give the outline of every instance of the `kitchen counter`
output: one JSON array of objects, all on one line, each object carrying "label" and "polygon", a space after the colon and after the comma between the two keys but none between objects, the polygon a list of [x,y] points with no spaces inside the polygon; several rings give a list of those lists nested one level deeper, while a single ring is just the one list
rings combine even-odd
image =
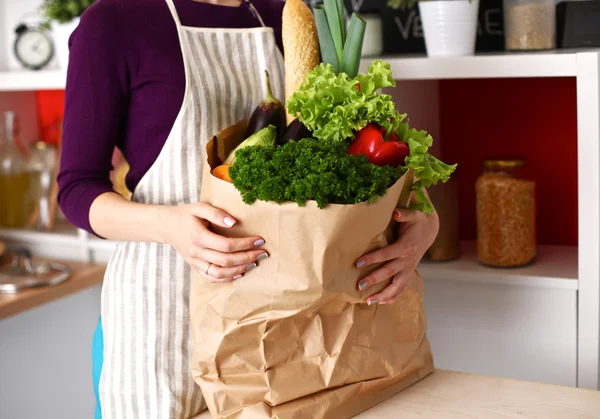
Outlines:
[{"label": "kitchen counter", "polygon": [[[470,374],[439,370],[420,382],[356,417],[362,419],[463,419],[467,418],[486,419],[503,419],[510,418],[533,419],[600,419],[600,391],[588,390]],[[193,419],[212,419],[207,411]]]},{"label": "kitchen counter", "polygon": [[[106,266],[102,265],[64,261],[55,261],[65,264],[71,268],[71,277],[62,283],[57,285],[30,289],[21,291],[16,294],[0,294],[0,320],[40,306],[49,302],[86,289],[102,283]],[[34,263],[39,260],[34,259]]]}]

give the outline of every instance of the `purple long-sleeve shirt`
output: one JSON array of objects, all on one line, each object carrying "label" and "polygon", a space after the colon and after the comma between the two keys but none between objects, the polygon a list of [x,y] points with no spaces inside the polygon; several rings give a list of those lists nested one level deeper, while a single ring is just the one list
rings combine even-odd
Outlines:
[{"label": "purple long-sleeve shirt", "polygon": [[[137,184],[156,159],[165,142],[180,109],[185,89],[185,74],[176,26],[165,0],[98,0],[82,15],[80,23],[70,39],[70,59],[67,77],[61,163],[58,179],[59,190],[58,201],[63,212],[71,223],[94,234],[89,222],[89,212],[92,202],[101,194],[113,190],[110,177],[112,155],[115,147],[120,149],[130,165],[130,171],[126,180],[128,188],[133,191]],[[243,28],[256,27],[261,25],[245,5],[238,7],[217,6],[192,0],[174,0],[182,24],[186,26]],[[280,0],[251,0],[267,25],[274,28],[278,44],[281,49],[281,16],[284,2]]]}]

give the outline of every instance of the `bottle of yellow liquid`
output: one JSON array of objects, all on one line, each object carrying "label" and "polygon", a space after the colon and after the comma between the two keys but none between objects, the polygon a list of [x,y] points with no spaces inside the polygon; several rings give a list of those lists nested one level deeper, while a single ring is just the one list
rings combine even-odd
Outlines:
[{"label": "bottle of yellow liquid", "polygon": [[0,227],[17,228],[23,227],[27,224],[28,218],[31,212],[31,205],[28,195],[30,184],[30,177],[26,169],[26,160],[16,144],[19,131],[17,117],[14,112],[6,112],[4,115],[4,133],[0,147]]}]

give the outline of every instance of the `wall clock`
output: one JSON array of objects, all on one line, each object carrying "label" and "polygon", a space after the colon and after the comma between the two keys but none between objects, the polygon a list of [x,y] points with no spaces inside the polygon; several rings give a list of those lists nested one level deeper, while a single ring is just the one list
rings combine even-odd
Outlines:
[{"label": "wall clock", "polygon": [[26,24],[20,24],[16,29],[16,38],[14,44],[14,53],[18,61],[26,68],[32,70],[39,70],[47,66],[54,56],[54,44],[47,31],[40,27],[34,26],[30,26]]}]

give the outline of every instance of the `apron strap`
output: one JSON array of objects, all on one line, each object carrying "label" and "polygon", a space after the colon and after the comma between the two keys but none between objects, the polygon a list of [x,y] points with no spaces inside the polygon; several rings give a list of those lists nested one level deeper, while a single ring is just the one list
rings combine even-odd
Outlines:
[{"label": "apron strap", "polygon": [[173,0],[166,0],[166,2],[170,11],[178,33],[179,45],[182,56],[185,75],[185,88],[184,99],[182,107],[186,105],[190,87],[190,83],[189,56],[190,46],[188,45],[188,41],[184,33],[184,30],[182,25],[176,8]]},{"label": "apron strap", "polygon": [[181,24],[181,22],[176,8],[174,4],[173,0],[166,0],[166,2],[168,6],[177,27],[178,32],[180,32]]},{"label": "apron strap", "polygon": [[[267,27],[263,20],[260,14],[253,4],[248,0],[243,0],[243,2],[249,10],[254,17],[258,20],[262,27]],[[165,0],[170,10],[174,20],[179,30],[182,25],[178,13],[174,4],[172,0]]]},{"label": "apron strap", "polygon": [[262,27],[266,27],[266,26],[260,14],[253,4],[248,0],[243,0],[244,3],[248,8],[253,15],[260,23]]}]

